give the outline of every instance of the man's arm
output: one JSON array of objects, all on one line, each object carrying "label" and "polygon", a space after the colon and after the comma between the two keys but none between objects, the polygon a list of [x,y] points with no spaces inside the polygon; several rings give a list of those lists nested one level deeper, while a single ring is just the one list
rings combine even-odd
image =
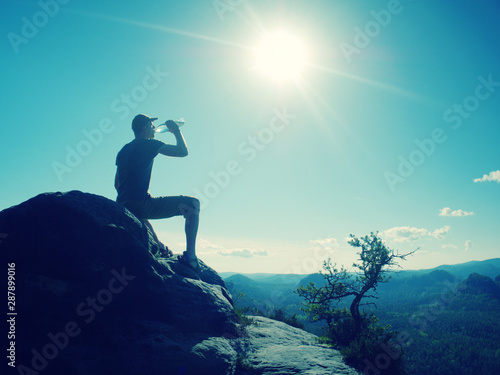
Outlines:
[{"label": "man's arm", "polygon": [[188,155],[188,151],[186,143],[181,133],[177,124],[172,121],[168,121],[167,126],[174,135],[176,139],[176,145],[171,145],[165,144],[160,148],[158,152],[163,155],[175,157],[184,157]]}]

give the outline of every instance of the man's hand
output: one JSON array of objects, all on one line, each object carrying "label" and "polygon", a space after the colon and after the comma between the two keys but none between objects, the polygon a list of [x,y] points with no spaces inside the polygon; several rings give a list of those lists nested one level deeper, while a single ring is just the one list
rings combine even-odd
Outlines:
[{"label": "man's hand", "polygon": [[188,155],[188,151],[187,146],[182,134],[179,129],[179,126],[173,120],[168,120],[165,124],[169,130],[169,131],[173,133],[176,139],[176,145],[165,144],[159,149],[159,153],[167,156],[180,157],[184,157]]},{"label": "man's hand", "polygon": [[165,123],[170,132],[175,133],[179,131],[179,127],[173,120],[169,120]]}]

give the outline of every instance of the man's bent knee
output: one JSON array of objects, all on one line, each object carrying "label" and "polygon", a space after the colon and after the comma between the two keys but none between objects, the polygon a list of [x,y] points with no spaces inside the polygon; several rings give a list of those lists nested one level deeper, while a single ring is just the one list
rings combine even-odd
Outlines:
[{"label": "man's bent knee", "polygon": [[199,215],[200,210],[200,206],[201,206],[200,202],[198,198],[193,197],[192,200],[193,198],[193,204],[194,208]]},{"label": "man's bent knee", "polygon": [[182,215],[186,218],[195,215],[199,215],[200,209],[200,202],[197,198],[193,197],[186,197],[186,198],[185,202],[181,204],[180,209],[182,213]]}]

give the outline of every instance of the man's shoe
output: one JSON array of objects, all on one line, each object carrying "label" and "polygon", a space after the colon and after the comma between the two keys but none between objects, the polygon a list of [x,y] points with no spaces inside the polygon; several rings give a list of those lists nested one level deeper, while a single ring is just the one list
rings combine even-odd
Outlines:
[{"label": "man's shoe", "polygon": [[159,256],[157,257],[164,258],[168,258],[172,256],[172,253],[167,249],[160,249],[159,254]]},{"label": "man's shoe", "polygon": [[179,262],[193,270],[194,272],[198,273],[201,271],[197,256],[193,258],[188,258],[186,254],[186,252],[185,252],[180,256],[179,257]]}]

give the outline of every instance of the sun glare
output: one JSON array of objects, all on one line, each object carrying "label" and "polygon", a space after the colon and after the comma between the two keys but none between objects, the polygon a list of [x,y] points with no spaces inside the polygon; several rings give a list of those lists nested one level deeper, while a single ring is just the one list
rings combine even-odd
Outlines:
[{"label": "sun glare", "polygon": [[282,31],[276,33],[267,35],[255,51],[256,64],[256,68],[272,79],[280,82],[298,78],[305,62],[306,56],[305,50],[300,40],[294,36]]}]

